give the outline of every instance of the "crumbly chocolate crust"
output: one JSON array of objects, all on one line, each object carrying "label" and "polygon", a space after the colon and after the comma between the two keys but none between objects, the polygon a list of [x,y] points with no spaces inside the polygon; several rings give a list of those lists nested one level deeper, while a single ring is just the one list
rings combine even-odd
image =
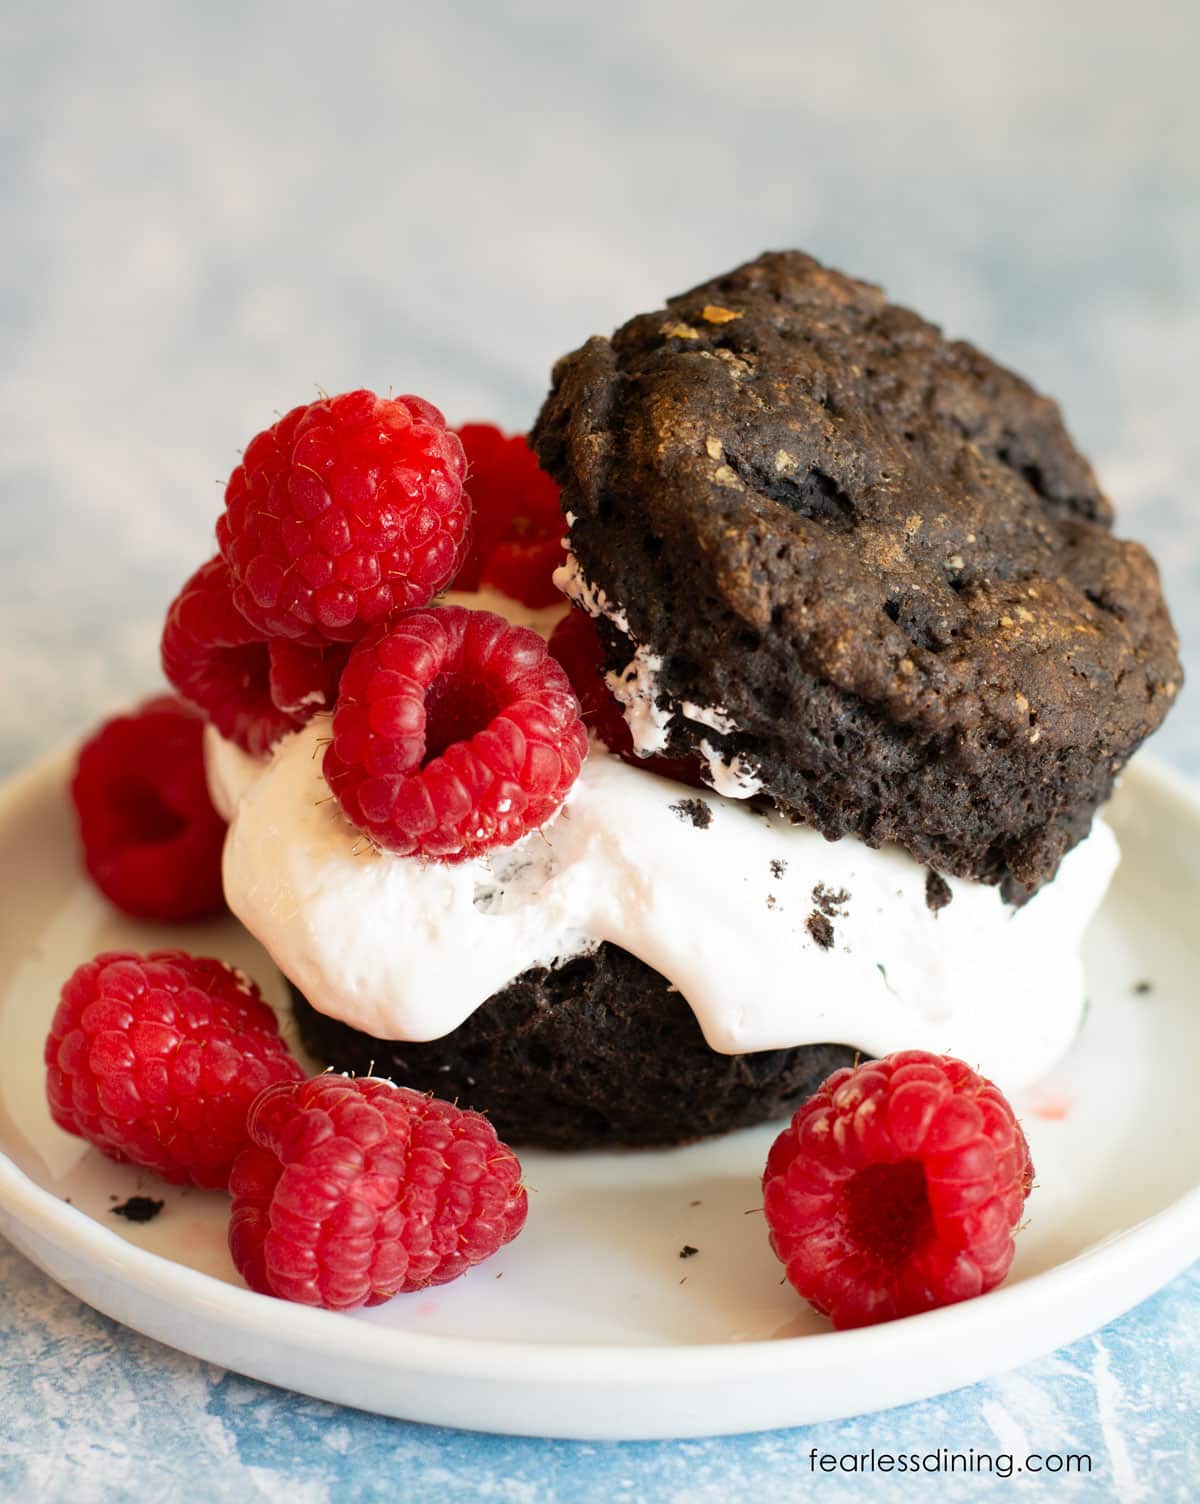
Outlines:
[{"label": "crumbly chocolate crust", "polygon": [[953,893],[945,879],[938,873],[929,868],[926,879],[926,903],[929,910],[935,915],[952,901]]},{"label": "crumbly chocolate crust", "polygon": [[673,1144],[786,1116],[834,1070],[854,1062],[854,1050],[838,1045],[822,1044],[733,1056],[710,1050],[689,1007],[660,974],[620,948],[607,944],[554,970],[531,969],[486,1002],[464,1024],[443,1039],[421,1044],[381,1041],[317,1012],[293,986],[293,1004],[301,1038],[311,1054],[340,1070],[388,1076],[398,1082],[488,1113],[501,1135],[510,1142],[566,1149]]},{"label": "crumbly chocolate crust", "polygon": [[813,909],[806,922],[806,928],[809,934],[819,947],[827,950],[832,948],[835,942],[835,932],[829,916],[818,909]]},{"label": "crumbly chocolate crust", "polygon": [[[633,639],[660,655],[659,707],[671,710],[667,756],[697,755],[701,743],[748,762],[777,806],[834,838],[850,833],[873,845],[894,840],[935,870],[999,884],[1017,902],[1053,875],[1064,853],[1082,837],[1129,755],[1161,722],[1182,682],[1176,639],[1148,553],[1111,535],[1112,508],[1064,429],[1056,404],[968,344],[954,341],[874,288],[795,252],[766,254],[561,359],[532,437],[541,463],[562,486],[573,550],[588,581],[625,613]],[[602,620],[606,667],[619,672],[631,660],[630,638]],[[683,702],[717,708],[737,729],[724,735],[682,713]]]},{"label": "crumbly chocolate crust", "polygon": [[109,1208],[110,1214],[119,1216],[131,1222],[143,1224],[152,1220],[162,1212],[165,1204],[163,1200],[140,1195],[128,1197],[124,1202]]},{"label": "crumbly chocolate crust", "polygon": [[680,818],[691,823],[697,829],[706,829],[712,824],[712,813],[711,808],[704,800],[697,798],[688,798],[679,801],[671,806],[672,810],[678,814]]}]

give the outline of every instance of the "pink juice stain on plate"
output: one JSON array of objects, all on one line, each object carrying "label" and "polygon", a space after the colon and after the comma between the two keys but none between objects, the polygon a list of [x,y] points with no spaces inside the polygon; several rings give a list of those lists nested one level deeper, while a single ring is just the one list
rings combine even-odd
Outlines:
[{"label": "pink juice stain on plate", "polygon": [[1062,1121],[1067,1118],[1073,1105],[1073,1097],[1068,1091],[1060,1089],[1043,1089],[1033,1093],[1030,1099],[1030,1107],[1033,1114],[1043,1121]]}]

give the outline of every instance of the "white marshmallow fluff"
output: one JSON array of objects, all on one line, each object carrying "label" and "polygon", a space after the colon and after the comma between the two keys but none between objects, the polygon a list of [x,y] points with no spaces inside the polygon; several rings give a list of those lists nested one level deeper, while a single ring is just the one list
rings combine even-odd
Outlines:
[{"label": "white marshmallow fluff", "polygon": [[[733,766],[715,781],[722,792],[698,792],[623,763],[594,741],[579,779],[552,822],[513,846],[455,865],[379,853],[347,822],[323,779],[321,763],[329,718],[320,716],[261,760],[251,759],[208,729],[208,768],[214,801],[231,822],[223,861],[229,906],[315,1007],[379,1038],[424,1041],[447,1035],[493,994],[531,967],[555,965],[609,941],[633,953],[666,977],[686,999],[714,1051],[736,1053],[835,1040],[875,1055],[912,1047],[956,1053],[1010,1089],[1039,1077],[1063,1054],[1079,1026],[1085,995],[1079,943],[1119,861],[1116,840],[1103,821],[1067,856],[1055,880],[1020,910],[1007,906],[994,887],[947,877],[951,902],[935,914],[926,903],[926,869],[897,848],[873,850],[851,837],[830,843],[814,831],[749,806],[753,771]],[[560,611],[533,613],[489,593],[451,599],[492,609],[548,633]]]}]

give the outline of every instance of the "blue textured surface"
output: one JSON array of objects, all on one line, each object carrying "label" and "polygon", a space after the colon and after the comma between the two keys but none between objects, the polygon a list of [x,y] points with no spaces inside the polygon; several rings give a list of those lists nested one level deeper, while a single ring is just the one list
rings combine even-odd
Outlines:
[{"label": "blue textured surface", "polygon": [[[498,8],[461,2],[435,8],[360,3],[347,21],[319,4],[6,8],[0,19],[0,155],[6,247],[0,299],[0,504],[5,540],[0,556],[0,768],[13,768],[152,682],[157,621],[185,572],[210,549],[217,485],[250,426],[321,385],[419,389],[452,414],[527,424],[554,356],[592,332],[768,245],[798,244],[862,274],[1031,374],[1058,398],[1117,502],[1123,527],[1155,548],[1191,659],[1200,640],[1199,385],[1200,105],[1194,84],[1199,12],[1186,0],[977,6],[873,0],[847,7],[681,0],[573,9],[545,0]],[[1054,1482],[1069,1497],[1194,1499],[1200,1471],[1200,1271],[1093,1338],[985,1386],[862,1421],[739,1439],[620,1447],[515,1441],[410,1427],[288,1396],[173,1354],[92,1314],[0,1247],[0,1491],[50,1499],[362,1498],[649,1500],[792,1499],[808,1488],[833,1499],[972,1498],[987,1488],[1038,1491],[1041,1481],[811,1474],[809,1450],[1090,1452],[1094,1471]],[[1156,749],[1200,775],[1200,721],[1187,692]]]}]

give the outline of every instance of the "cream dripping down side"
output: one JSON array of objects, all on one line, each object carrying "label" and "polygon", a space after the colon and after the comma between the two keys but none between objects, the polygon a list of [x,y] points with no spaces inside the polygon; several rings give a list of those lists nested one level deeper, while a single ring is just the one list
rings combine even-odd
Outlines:
[{"label": "cream dripping down side", "polygon": [[[1077,1030],[1085,1001],[1080,941],[1119,861],[1116,839],[1101,819],[1034,900],[1015,911],[990,886],[947,877],[952,901],[935,914],[926,903],[926,869],[895,847],[873,850],[851,837],[836,842],[745,803],[744,770],[726,769],[731,794],[692,790],[620,761],[594,741],[579,779],[552,822],[513,846],[458,865],[424,862],[373,850],[343,816],[320,771],[329,718],[320,716],[261,760],[252,759],[208,729],[208,769],[214,800],[230,821],[223,875],[229,906],[316,1008],[382,1039],[431,1040],[450,1033],[490,996],[532,967],[553,966],[611,941],[666,976],[690,1004],[712,1049],[729,1054],[836,1040],[875,1054],[915,1047],[956,1053],[1009,1088],[1034,1080],[1063,1054]],[[450,599],[491,609],[548,633],[561,611],[533,613],[488,592]]]}]

